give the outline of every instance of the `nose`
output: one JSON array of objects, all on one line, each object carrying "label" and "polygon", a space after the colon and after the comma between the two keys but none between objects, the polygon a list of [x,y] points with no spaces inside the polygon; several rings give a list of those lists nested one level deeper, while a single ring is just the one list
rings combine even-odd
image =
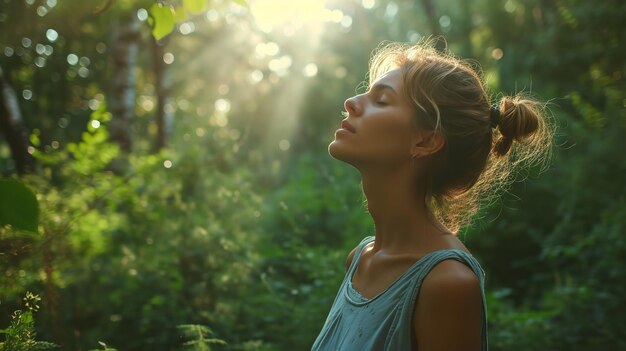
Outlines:
[{"label": "nose", "polygon": [[356,116],[360,113],[357,103],[357,96],[355,96],[345,100],[344,105],[344,107],[346,111],[349,115]]}]

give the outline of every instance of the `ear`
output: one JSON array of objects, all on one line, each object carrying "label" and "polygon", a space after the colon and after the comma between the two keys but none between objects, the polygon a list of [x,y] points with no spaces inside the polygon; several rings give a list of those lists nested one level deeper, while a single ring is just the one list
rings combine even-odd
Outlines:
[{"label": "ear", "polygon": [[441,132],[434,131],[422,131],[416,132],[414,138],[412,146],[411,155],[416,158],[428,156],[434,154],[440,150],[445,144],[445,140]]}]

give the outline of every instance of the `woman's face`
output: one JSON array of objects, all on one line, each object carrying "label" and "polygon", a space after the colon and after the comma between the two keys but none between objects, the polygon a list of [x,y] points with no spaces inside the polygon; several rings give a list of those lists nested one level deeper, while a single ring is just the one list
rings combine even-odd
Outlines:
[{"label": "woman's face", "polygon": [[350,98],[345,101],[346,118],[342,120],[341,128],[336,131],[335,140],[330,143],[329,148],[330,155],[354,166],[359,169],[398,166],[411,161],[412,144],[415,128],[412,122],[414,111],[408,100],[403,94],[403,81],[400,69],[394,69],[381,77],[371,86],[368,92]]}]

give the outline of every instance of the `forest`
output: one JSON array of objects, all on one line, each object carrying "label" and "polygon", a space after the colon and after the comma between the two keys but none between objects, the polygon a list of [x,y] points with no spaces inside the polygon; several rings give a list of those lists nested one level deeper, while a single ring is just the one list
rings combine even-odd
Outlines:
[{"label": "forest", "polygon": [[626,2],[621,0],[437,0],[0,0],[0,350],[308,350],[319,332],[344,275],[346,254],[364,237],[374,233],[356,170],[331,158],[326,149],[341,121],[344,99],[363,91],[370,53],[385,41],[416,42],[434,35],[456,55],[479,66],[494,99],[523,91],[547,103],[556,131],[550,166],[516,174],[516,181],[457,233],[485,269],[490,349],[513,351],[551,350],[588,351],[626,350],[626,141]]}]

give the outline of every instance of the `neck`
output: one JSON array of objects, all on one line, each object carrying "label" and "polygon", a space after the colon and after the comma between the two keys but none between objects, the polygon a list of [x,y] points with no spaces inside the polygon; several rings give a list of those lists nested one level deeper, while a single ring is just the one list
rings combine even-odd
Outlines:
[{"label": "neck", "polygon": [[397,253],[407,252],[412,249],[429,247],[436,237],[446,232],[444,227],[432,218],[424,201],[425,193],[424,189],[419,189],[413,173],[410,169],[405,170],[379,172],[373,171],[361,171],[363,190],[367,199],[368,210],[374,221],[376,239],[373,249]]}]

